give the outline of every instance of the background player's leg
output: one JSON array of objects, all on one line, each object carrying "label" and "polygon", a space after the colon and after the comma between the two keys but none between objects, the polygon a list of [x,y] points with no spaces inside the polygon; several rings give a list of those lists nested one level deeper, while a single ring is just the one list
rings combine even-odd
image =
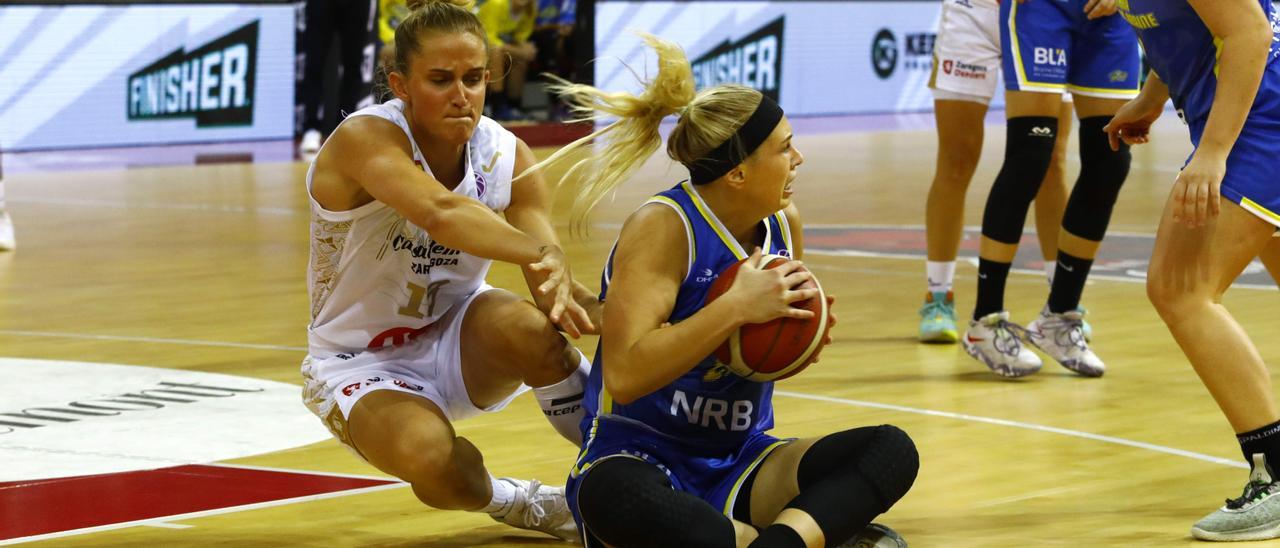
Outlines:
[{"label": "background player's leg", "polygon": [[1272,475],[1280,461],[1280,413],[1275,404],[1272,382],[1264,362],[1247,334],[1221,303],[1222,294],[1260,251],[1271,242],[1275,228],[1232,202],[1222,198],[1219,215],[1194,230],[1173,221],[1174,198],[1169,197],[1158,232],[1147,281],[1148,296],[1196,372],[1229,421],[1246,460],[1254,467],[1243,496],[1201,520],[1192,530],[1194,536],[1216,540],[1242,540],[1233,536],[1253,530],[1280,528],[1280,496],[1273,496],[1280,488]]},{"label": "background player's leg", "polygon": [[[1277,285],[1280,285],[1280,232],[1277,232],[1264,248],[1259,257]],[[0,193],[2,193],[2,187],[0,187]],[[1,208],[3,203],[0,203]]]},{"label": "background player's leg", "polygon": [[983,140],[983,120],[987,111],[987,104],[976,101],[954,100],[934,100],[938,138],[938,148],[935,173],[926,201],[927,275],[928,288],[925,303],[920,310],[921,320],[919,339],[924,342],[954,342],[959,338],[955,325],[954,301],[951,295],[956,259],[964,222],[964,200],[968,186],[980,158]]},{"label": "background player's leg", "polygon": [[338,26],[341,36],[341,51],[340,58],[343,69],[343,74],[339,89],[338,104],[339,111],[349,114],[361,108],[373,104],[373,92],[374,73],[378,40],[376,26],[377,0],[348,0],[342,8],[343,16]]},{"label": "background player's leg", "polygon": [[1049,167],[1034,201],[1035,205],[1035,221],[1042,257],[1047,266],[1046,271],[1052,284],[1052,266],[1056,257],[1058,235],[1069,192],[1065,177],[1066,155],[1069,137],[1073,124],[1074,110],[1071,102],[1063,101],[1058,116],[1058,138],[1056,139]]},{"label": "background player's leg", "polygon": [[1062,94],[1019,91],[1006,91],[1007,139],[1003,165],[986,201],[982,223],[976,304],[964,342],[965,350],[999,375],[1016,377],[1034,373],[1041,368],[1041,360],[1023,345],[1009,323],[1003,300],[1006,281],[1022,235],[1028,210],[1048,170],[1056,142],[1058,116],[1061,112]]},{"label": "background player's leg", "polygon": [[584,356],[561,336],[547,317],[532,304],[505,290],[490,290],[476,297],[469,306],[464,317],[460,344],[462,377],[472,403],[483,410],[506,399],[523,383],[532,387],[547,419],[561,435],[575,445],[581,444],[580,424],[586,410],[581,405],[590,365]]},{"label": "background player's leg", "polygon": [[769,454],[756,473],[749,486],[735,503],[735,508],[747,507],[751,522],[762,529],[758,543],[762,546],[831,546],[845,542],[867,527],[874,517],[887,511],[909,490],[915,479],[919,467],[918,454],[910,436],[890,424],[838,432],[821,438],[800,440],[780,447]]},{"label": "background player's leg", "polygon": [[1161,221],[1147,281],[1148,296],[1202,380],[1237,433],[1250,431],[1280,420],[1280,414],[1273,400],[1272,384],[1267,369],[1249,337],[1221,303],[1221,296],[1257,253],[1270,244],[1275,228],[1235,204],[1224,199],[1218,216],[1202,227],[1191,229],[1172,221],[1172,197]]},{"label": "background player's leg", "polygon": [[325,59],[335,34],[333,6],[331,2],[320,0],[308,0],[301,5],[303,23],[297,34],[296,51],[296,64],[300,68],[295,85],[295,107],[296,133],[302,137],[298,152],[312,154],[319,150],[323,137],[321,124],[325,117],[323,102]]},{"label": "background player's leg", "polygon": [[1084,336],[1083,312],[1079,308],[1080,299],[1091,267],[1107,228],[1116,199],[1129,171],[1130,157],[1128,146],[1122,144],[1118,150],[1112,150],[1102,129],[1126,100],[1078,96],[1075,101],[1080,120],[1080,147],[1081,171],[1070,195],[1059,235],[1057,265],[1047,305],[1036,320],[1028,326],[1028,340],[1065,367],[1082,375],[1093,377],[1101,376],[1105,370],[1104,364],[1089,347]]}]

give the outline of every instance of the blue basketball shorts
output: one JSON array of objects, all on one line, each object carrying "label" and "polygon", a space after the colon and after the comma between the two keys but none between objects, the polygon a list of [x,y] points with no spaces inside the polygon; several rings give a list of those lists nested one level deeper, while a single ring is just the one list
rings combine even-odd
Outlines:
[{"label": "blue basketball shorts", "polygon": [[1076,95],[1123,99],[1135,97],[1139,90],[1141,64],[1138,42],[1135,33],[1118,14],[1088,21],[1083,10],[1086,0],[1034,0],[1021,4],[1014,0],[1000,2],[1001,17],[1002,65],[1007,90],[1058,93],[1068,91]]},{"label": "blue basketball shorts", "polygon": [[[566,484],[567,501],[580,530],[586,532],[578,505],[578,487],[593,465],[611,458],[632,458],[655,465],[664,472],[674,488],[697,496],[729,516],[733,514],[735,501],[745,480],[773,450],[789,442],[761,432],[748,434],[744,443],[732,446],[713,446],[675,439],[655,432],[641,425],[605,415],[594,418],[585,438],[584,446]],[[588,547],[593,544],[588,537]]]},{"label": "blue basketball shorts", "polygon": [[[1277,165],[1276,159],[1280,157],[1280,112],[1272,116],[1264,116],[1254,111],[1247,120],[1228,157],[1225,175],[1220,190],[1222,196],[1264,220],[1280,228],[1280,180],[1276,177]],[[1206,120],[1189,122],[1194,144],[1198,145]]]}]

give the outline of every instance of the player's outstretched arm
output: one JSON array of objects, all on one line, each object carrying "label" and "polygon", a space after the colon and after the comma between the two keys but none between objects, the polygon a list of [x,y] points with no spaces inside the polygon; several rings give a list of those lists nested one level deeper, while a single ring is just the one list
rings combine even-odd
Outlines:
[{"label": "player's outstretched arm", "polygon": [[[566,262],[563,268],[563,274],[554,285],[551,291],[543,292],[538,289],[552,279],[548,271],[535,270],[531,265],[521,265],[524,276],[536,305],[570,336],[576,338],[584,333],[597,334],[602,306],[595,294],[574,279]],[[539,171],[525,172],[538,162],[527,145],[517,138],[515,172],[522,175],[513,182],[510,204],[503,214],[511,225],[538,241],[559,245],[559,241],[551,220],[551,193],[545,179]]]},{"label": "player's outstretched arm", "polygon": [[411,222],[427,231],[439,244],[477,256],[522,265],[539,262],[556,245],[538,241],[510,225],[481,202],[449,191],[414,163],[409,142],[401,129],[389,121],[371,116],[360,116],[344,122],[331,137],[317,163],[329,160],[343,177],[358,184],[361,191],[393,208]]}]

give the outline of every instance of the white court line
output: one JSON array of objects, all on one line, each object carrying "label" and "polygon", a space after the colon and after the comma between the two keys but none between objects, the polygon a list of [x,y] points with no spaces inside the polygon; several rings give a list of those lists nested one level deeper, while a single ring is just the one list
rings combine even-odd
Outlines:
[{"label": "white court line", "polygon": [[1011,420],[882,403],[822,396],[786,391],[774,391],[775,394],[796,398],[853,406],[880,409],[1002,426],[1018,428],[1062,435],[1125,446],[1178,456],[1231,467],[1245,469],[1249,468],[1247,463],[1164,446],[1098,434]]},{"label": "white court line", "polygon": [[[851,250],[839,250],[805,249],[805,255],[816,255],[884,259],[924,261],[926,257],[922,255]],[[1089,282],[1098,280],[1131,283],[1146,283],[1145,278],[1095,273],[1089,274]],[[1275,291],[1277,286],[1273,284],[1264,284],[1242,283],[1232,283],[1232,288]],[[1011,268],[1011,272],[1015,273],[1044,276],[1044,271],[1036,269]],[[960,257],[956,260],[977,266],[977,257]]]},{"label": "white court line", "polygon": [[0,545],[7,545],[113,530],[142,525],[153,525],[158,521],[170,521],[183,520],[286,505],[373,492],[408,486],[403,482],[356,489],[319,494],[209,510],[132,521],[31,536],[0,540]]},{"label": "white court line", "polygon": [[305,474],[318,475],[343,478],[404,483],[395,477],[387,476],[376,476],[315,471],[239,464],[225,463],[200,463],[200,465],[205,466],[231,468],[250,470],[299,474]]},{"label": "white court line", "polygon": [[190,525],[171,523],[158,521],[156,522],[147,522],[141,523],[138,525],[143,526],[170,529],[187,529],[195,527]]},{"label": "white court line", "polygon": [[305,210],[298,210],[285,207],[228,205],[206,204],[150,203],[104,200],[55,198],[11,198],[7,200],[12,203],[28,203],[50,205],[102,207],[133,209],[147,209],[193,211],[221,213],[249,213],[287,216],[308,214]]},{"label": "white court line", "polygon": [[196,346],[207,346],[270,350],[296,351],[307,352],[308,348],[291,346],[247,343],[161,338],[130,336],[102,335],[78,333],[13,330],[0,329],[0,335],[7,335],[25,337],[41,337],[81,339],[172,344]]}]

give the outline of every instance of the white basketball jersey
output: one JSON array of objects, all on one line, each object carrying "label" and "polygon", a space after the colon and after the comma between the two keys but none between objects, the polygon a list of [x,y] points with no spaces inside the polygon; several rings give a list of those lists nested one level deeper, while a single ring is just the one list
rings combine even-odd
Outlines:
[{"label": "white basketball jersey", "polygon": [[[311,195],[314,162],[306,175],[311,208],[311,248],[308,278],[312,321],[308,328],[309,353],[317,359],[401,344],[429,328],[432,323],[483,283],[491,261],[446,247],[384,203],[376,200],[350,211],[327,211]],[[516,137],[491,119],[482,117],[466,149],[465,176],[453,192],[478,200],[499,213],[508,207],[515,160]],[[415,163],[431,173],[404,117],[402,101],[397,99],[359,110],[349,116],[377,116],[391,121],[402,129],[412,146]]]}]

